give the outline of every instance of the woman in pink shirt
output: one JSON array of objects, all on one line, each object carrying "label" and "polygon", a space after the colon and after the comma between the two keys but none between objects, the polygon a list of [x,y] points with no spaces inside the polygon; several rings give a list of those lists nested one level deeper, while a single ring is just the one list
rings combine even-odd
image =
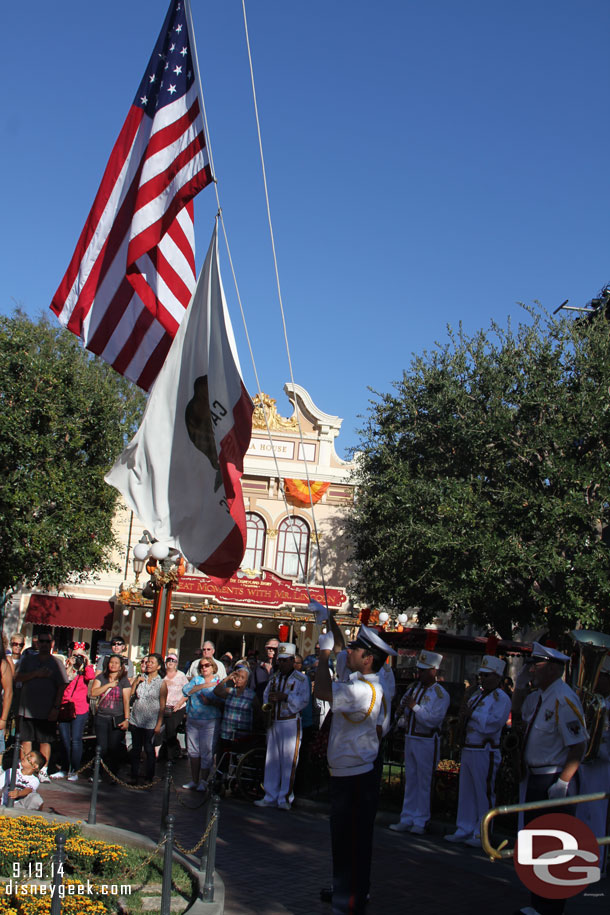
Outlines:
[{"label": "woman in pink shirt", "polygon": [[55,778],[62,778],[67,775],[68,780],[75,782],[78,778],[77,772],[80,767],[83,753],[83,736],[89,713],[88,684],[95,676],[95,669],[89,662],[86,652],[90,645],[85,642],[71,642],[68,657],[65,663],[69,681],[64,690],[58,718],[61,741],[61,756],[62,768],[50,777]]}]

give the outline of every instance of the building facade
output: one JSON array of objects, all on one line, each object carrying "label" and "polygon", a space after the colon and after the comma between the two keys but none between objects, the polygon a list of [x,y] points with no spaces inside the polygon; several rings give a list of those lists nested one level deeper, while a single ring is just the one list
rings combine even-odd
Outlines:
[{"label": "building facade", "polygon": [[[235,658],[251,650],[261,650],[269,636],[291,639],[305,656],[314,650],[317,632],[306,606],[312,597],[334,609],[346,630],[352,631],[356,617],[349,599],[350,564],[346,517],[353,500],[352,464],[339,458],[334,447],[343,420],[318,409],[305,389],[295,384],[283,388],[293,409],[290,417],[281,416],[274,399],[266,395],[256,396],[252,438],[245,460],[242,482],[248,529],[247,548],[241,568],[223,588],[189,566],[172,591],[167,647],[179,650],[181,666],[193,657],[195,650],[208,638],[216,644],[216,657],[229,650]],[[133,570],[133,548],[143,534],[143,527],[123,503],[116,515],[117,536],[122,548],[115,558],[119,571],[86,585],[68,587],[58,595],[24,594],[12,603],[4,630],[21,630],[29,637],[41,626],[53,626],[60,650],[71,639],[89,641],[93,654],[103,650],[111,635],[122,634],[135,661],[149,649],[154,601],[146,597],[149,574],[144,570],[137,579]]]}]

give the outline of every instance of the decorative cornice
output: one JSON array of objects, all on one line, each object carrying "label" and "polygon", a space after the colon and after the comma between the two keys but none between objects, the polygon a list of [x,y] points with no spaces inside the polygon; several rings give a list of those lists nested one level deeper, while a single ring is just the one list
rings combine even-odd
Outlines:
[{"label": "decorative cornice", "polygon": [[302,411],[307,417],[311,421],[318,427],[326,426],[338,433],[343,422],[343,419],[337,416],[327,414],[320,410],[314,403],[310,395],[302,386],[290,383],[284,384],[284,391],[291,402],[294,404],[297,398],[300,403]]}]

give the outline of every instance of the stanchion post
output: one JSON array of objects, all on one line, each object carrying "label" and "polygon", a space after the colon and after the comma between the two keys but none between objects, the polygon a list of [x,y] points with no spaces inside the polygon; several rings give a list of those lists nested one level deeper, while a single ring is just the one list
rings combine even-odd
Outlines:
[{"label": "stanchion post", "polygon": [[89,815],[87,820],[88,824],[92,825],[96,824],[97,801],[100,773],[100,766],[102,749],[100,745],[97,745],[96,747],[93,771],[93,779]]},{"label": "stanchion post", "polygon": [[163,792],[160,831],[160,840],[162,840],[165,832],[167,817],[169,813],[171,781],[172,775],[172,761],[168,760],[165,767],[165,772],[163,780]]},{"label": "stanchion post", "polygon": [[[16,783],[17,770],[20,762],[20,756],[21,742],[19,733],[16,733],[15,742],[13,752],[11,774],[9,793],[15,789]],[[14,799],[9,795],[6,807],[10,808],[14,808]]]},{"label": "stanchion post", "polygon": [[161,905],[160,915],[170,915],[171,909],[172,875],[173,849],[174,815],[167,815],[166,825],[164,855],[162,886]]},{"label": "stanchion post", "polygon": [[53,883],[54,887],[51,905],[50,915],[61,915],[61,898],[59,894],[59,887],[63,882],[63,864],[65,856],[65,844],[66,838],[64,834],[58,832],[56,835],[56,851],[54,856]]},{"label": "stanchion post", "polygon": [[218,826],[220,803],[220,796],[213,794],[210,803],[210,820],[212,820],[212,824],[207,842],[207,858],[206,862],[203,895],[203,902],[213,902],[214,898],[214,878],[215,860],[216,842]]}]

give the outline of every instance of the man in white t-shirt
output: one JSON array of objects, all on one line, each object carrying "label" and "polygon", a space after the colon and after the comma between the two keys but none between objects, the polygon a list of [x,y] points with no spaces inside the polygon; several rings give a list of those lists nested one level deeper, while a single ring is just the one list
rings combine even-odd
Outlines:
[{"label": "man in white t-shirt", "polygon": [[196,658],[191,664],[187,673],[187,677],[189,681],[194,677],[198,675],[198,667],[202,659],[208,660],[213,660],[218,669],[217,674],[222,681],[226,676],[226,669],[223,663],[214,657],[215,647],[214,643],[210,641],[205,641],[202,648],[202,658]]}]

